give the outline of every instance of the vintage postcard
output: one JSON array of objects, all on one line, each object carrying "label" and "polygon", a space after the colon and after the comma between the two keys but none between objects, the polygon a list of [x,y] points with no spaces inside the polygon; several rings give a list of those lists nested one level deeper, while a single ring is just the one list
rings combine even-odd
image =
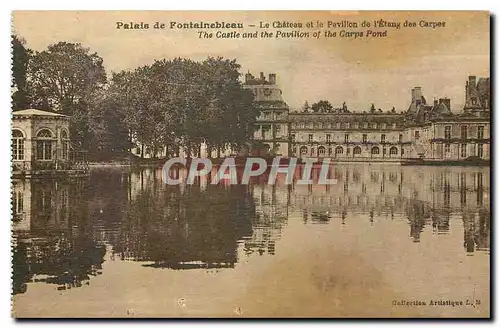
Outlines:
[{"label": "vintage postcard", "polygon": [[18,318],[487,318],[491,317],[491,230],[491,150],[490,13],[485,11],[16,11],[12,13],[12,172],[12,316]]}]

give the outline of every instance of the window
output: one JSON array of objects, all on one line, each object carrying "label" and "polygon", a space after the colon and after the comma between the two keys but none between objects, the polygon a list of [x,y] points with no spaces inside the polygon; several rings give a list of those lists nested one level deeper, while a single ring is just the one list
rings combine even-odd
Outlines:
[{"label": "window", "polygon": [[477,156],[481,158],[483,157],[483,144],[478,144],[477,147],[478,147],[477,150]]},{"label": "window", "polygon": [[419,139],[420,137],[420,131],[414,131],[414,137],[415,139]]},{"label": "window", "polygon": [[313,156],[315,152],[314,151],[314,147],[313,149],[312,147],[310,152],[312,156]]},{"label": "window", "polygon": [[344,135],[345,138],[344,137],[346,144],[348,141],[349,143],[349,134],[345,134],[345,137]]},{"label": "window", "polygon": [[484,126],[478,126],[477,138],[479,139],[483,139],[484,137]]},{"label": "window", "polygon": [[320,156],[324,156],[326,154],[326,150],[325,147],[321,146],[318,149],[318,155]]},{"label": "window", "polygon": [[353,154],[356,155],[360,155],[361,153],[361,148],[358,146],[356,146],[353,150]]},{"label": "window", "polygon": [[451,126],[445,126],[445,139],[451,139]]},{"label": "window", "polygon": [[309,134],[308,136],[308,140],[309,142],[313,142],[313,134]]},{"label": "window", "polygon": [[365,143],[367,142],[367,134],[363,134],[362,137],[362,142]]},{"label": "window", "polygon": [[466,146],[468,145],[464,144],[461,144],[461,157],[466,157],[467,155],[467,150]]},{"label": "window", "polygon": [[296,135],[295,134],[291,134],[291,141],[294,142],[295,142],[296,138]]},{"label": "window", "polygon": [[61,133],[62,152],[62,159],[68,159],[69,149],[69,140],[68,133],[66,130],[62,130]]},{"label": "window", "polygon": [[461,128],[461,139],[467,139],[468,129],[469,128],[465,125],[462,125]]},{"label": "window", "polygon": [[377,155],[381,152],[380,151],[378,147],[373,147],[371,150],[371,154],[373,155]]},{"label": "window", "polygon": [[386,135],[384,134],[382,134],[381,137],[381,142],[384,143],[385,143],[386,139]]},{"label": "window", "polygon": [[332,135],[328,134],[326,136],[326,141],[327,143],[331,142],[331,136]]},{"label": "window", "polygon": [[450,144],[446,144],[445,147],[445,153],[450,153]]},{"label": "window", "polygon": [[344,129],[345,127],[345,123],[341,122],[343,123],[340,123],[340,129]]},{"label": "window", "polygon": [[391,155],[396,155],[398,154],[398,150],[397,147],[391,147],[389,153]]},{"label": "window", "polygon": [[302,155],[306,155],[307,153],[307,148],[306,146],[302,146],[300,149],[300,154]]},{"label": "window", "polygon": [[403,141],[403,134],[399,134],[399,143],[402,143]]},{"label": "window", "polygon": [[343,148],[340,146],[339,146],[335,148],[335,152],[336,156],[338,154],[343,154]]},{"label": "window", "polygon": [[24,138],[23,133],[19,130],[13,130],[12,133],[12,156],[13,160],[24,160]]},{"label": "window", "polygon": [[49,130],[45,129],[42,130],[37,133],[37,142],[36,140],[37,148],[37,159],[42,160],[51,160],[52,158],[52,134]]},{"label": "window", "polygon": [[12,196],[13,200],[13,208],[14,214],[22,214],[23,212],[23,194],[22,192],[18,190],[19,191],[14,191]]}]

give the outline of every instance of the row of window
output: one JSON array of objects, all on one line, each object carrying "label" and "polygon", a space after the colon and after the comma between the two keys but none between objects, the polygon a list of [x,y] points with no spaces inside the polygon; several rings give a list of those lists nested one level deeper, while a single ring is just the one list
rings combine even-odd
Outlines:
[{"label": "row of window", "polygon": [[[42,129],[37,133],[35,142],[36,148],[36,159],[41,160],[52,160],[53,156],[53,145],[54,141],[52,132],[47,129]],[[13,160],[25,160],[25,139],[23,134],[20,130],[14,129],[12,132],[12,156]],[[69,141],[68,134],[66,130],[61,130],[62,148],[62,159],[67,159],[69,150]]]},{"label": "row of window", "polygon": [[[338,145],[335,149],[331,148],[328,149],[328,154],[330,155],[335,154],[335,156],[344,154],[344,148]],[[326,156],[327,148],[323,146],[319,146],[317,151],[319,156]],[[305,146],[301,146],[299,151],[302,156],[308,155],[308,148]],[[370,153],[373,155],[379,155],[380,151],[379,147],[371,147]],[[392,147],[388,150],[390,155],[398,155],[398,147]],[[360,155],[362,151],[361,147],[357,146],[353,148],[353,155]],[[310,155],[315,156],[315,149],[311,147]],[[350,156],[350,148],[347,148],[346,154]],[[384,147],[383,152],[384,156],[386,154],[386,150]]]},{"label": "row of window", "polygon": [[[380,137],[380,142],[384,143],[387,139],[386,138],[386,134],[381,134]],[[332,135],[330,134],[326,134],[326,141],[327,143],[332,141]],[[362,143],[366,143],[368,138],[367,134],[362,134]],[[314,135],[309,133],[308,138],[308,142],[313,142],[314,140]],[[344,142],[349,142],[349,134],[345,133],[347,134],[344,134]],[[292,142],[296,142],[296,135],[292,133],[291,138]],[[401,142],[403,141],[403,135],[399,133],[399,137],[398,141]]]},{"label": "row of window", "polygon": [[326,129],[330,128],[345,129],[357,129],[361,128],[370,129],[390,129],[388,128],[396,129],[397,125],[396,123],[388,123],[366,122],[361,123],[357,122],[335,122],[337,123],[329,122],[298,122],[296,123],[292,123],[292,128],[299,128],[306,129],[304,128],[319,129]]},{"label": "row of window", "polygon": [[[460,131],[460,135],[461,139],[467,139],[468,137],[468,126],[466,125],[461,125]],[[484,137],[484,126],[478,126],[477,129],[477,139],[483,139]],[[451,139],[451,126],[445,126],[445,139]]]},{"label": "row of window", "polygon": [[[468,156],[467,153],[467,144],[461,144],[460,147],[460,157],[464,158]],[[484,153],[484,151],[483,144],[477,144],[477,156],[481,158],[483,157]],[[445,153],[449,153],[451,152],[451,148],[450,144],[445,144],[444,149]]]}]

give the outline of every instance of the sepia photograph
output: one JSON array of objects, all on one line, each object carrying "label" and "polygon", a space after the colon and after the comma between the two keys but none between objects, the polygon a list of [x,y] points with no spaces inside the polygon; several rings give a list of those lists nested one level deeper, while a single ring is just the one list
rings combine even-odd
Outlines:
[{"label": "sepia photograph", "polygon": [[11,62],[11,315],[15,318],[244,318],[419,319],[491,318],[491,144],[490,13],[486,11],[12,11]]}]

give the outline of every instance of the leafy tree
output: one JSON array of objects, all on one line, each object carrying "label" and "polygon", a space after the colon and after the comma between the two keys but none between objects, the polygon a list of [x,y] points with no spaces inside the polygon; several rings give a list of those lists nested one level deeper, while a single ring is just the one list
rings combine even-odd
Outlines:
[{"label": "leafy tree", "polygon": [[254,124],[259,112],[254,106],[252,92],[243,89],[239,77],[239,66],[235,60],[226,60],[222,58],[210,58],[201,62],[178,58],[173,60],[161,60],[139,68],[131,72],[122,72],[114,75],[109,89],[116,94],[115,98],[121,103],[125,123],[133,139],[143,146],[149,147],[154,155],[165,146],[170,150],[183,146],[188,156],[201,154],[201,145],[204,141],[210,149],[222,150],[228,147],[235,149],[243,146],[253,136]]},{"label": "leafy tree", "polygon": [[25,41],[16,35],[12,35],[12,83],[12,87],[15,91],[12,95],[12,105],[14,110],[25,109],[30,107],[30,101],[26,83],[28,67],[31,54],[31,51],[25,47]]},{"label": "leafy tree", "polygon": [[125,119],[122,111],[121,111],[119,102],[114,98],[114,94],[105,92],[101,93],[89,110],[89,129],[92,136],[90,147],[91,154],[101,154],[100,158],[105,158],[109,155],[129,150],[131,147],[128,130],[125,124]]},{"label": "leafy tree", "polygon": [[88,114],[89,106],[99,90],[103,88],[107,81],[102,58],[95,53],[90,53],[89,49],[85,48],[80,44],[76,43],[59,42],[48,46],[47,50],[34,53],[30,61],[28,81],[31,94],[33,107],[56,111],[71,116],[72,138],[77,140],[80,144],[86,148],[90,139],[89,130]]},{"label": "leafy tree", "polygon": [[330,102],[325,100],[321,100],[311,106],[312,111],[316,113],[326,113],[331,112],[333,111],[333,107]]},{"label": "leafy tree", "polygon": [[304,105],[302,107],[302,112],[307,113],[309,112],[311,108],[307,101],[305,101]]}]

